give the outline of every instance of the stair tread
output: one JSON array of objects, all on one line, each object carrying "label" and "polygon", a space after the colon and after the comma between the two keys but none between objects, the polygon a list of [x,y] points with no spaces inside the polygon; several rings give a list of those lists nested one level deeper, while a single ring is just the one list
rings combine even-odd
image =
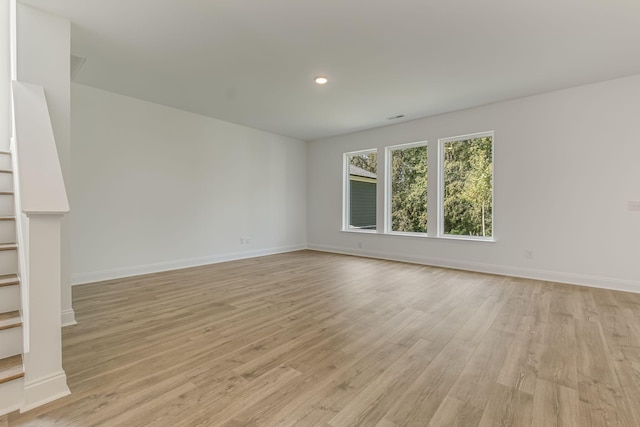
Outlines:
[{"label": "stair tread", "polygon": [[0,216],[0,221],[9,221],[17,219],[14,217],[16,216]]},{"label": "stair tread", "polygon": [[2,150],[0,150],[0,154],[5,154],[10,155],[11,153],[10,151]]},{"label": "stair tread", "polygon": [[13,171],[8,169],[0,169],[0,173],[13,173]]},{"label": "stair tread", "polygon": [[8,250],[12,250],[17,248],[17,245],[14,243],[4,243],[0,244],[0,251]]},{"label": "stair tread", "polygon": [[12,311],[10,312],[0,313],[0,330],[8,329],[18,327],[22,325],[21,315],[19,311]]},{"label": "stair tread", "polygon": [[18,355],[0,359],[0,384],[6,382],[14,380],[20,378],[24,376],[24,368],[22,359],[22,355]]},{"label": "stair tread", "polygon": [[18,285],[20,282],[18,276],[15,274],[10,274],[8,275],[0,275],[0,287]]},{"label": "stair tread", "polygon": [[14,192],[12,191],[0,191],[0,195],[14,195]]}]

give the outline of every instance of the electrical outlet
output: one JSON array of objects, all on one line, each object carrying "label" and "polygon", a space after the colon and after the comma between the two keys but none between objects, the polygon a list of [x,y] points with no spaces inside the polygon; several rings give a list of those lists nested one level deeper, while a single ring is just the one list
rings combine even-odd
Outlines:
[{"label": "electrical outlet", "polygon": [[640,201],[629,201],[628,204],[628,210],[631,211],[640,211]]},{"label": "electrical outlet", "polygon": [[358,248],[362,248],[362,242],[358,242],[357,244]]},{"label": "electrical outlet", "polygon": [[250,237],[245,237],[245,243],[248,244],[250,243]]},{"label": "electrical outlet", "polygon": [[240,239],[240,243],[241,245],[245,244],[245,239],[241,237]]},{"label": "electrical outlet", "polygon": [[533,250],[527,249],[524,252],[525,258],[528,259],[532,259],[534,258],[534,254]]}]

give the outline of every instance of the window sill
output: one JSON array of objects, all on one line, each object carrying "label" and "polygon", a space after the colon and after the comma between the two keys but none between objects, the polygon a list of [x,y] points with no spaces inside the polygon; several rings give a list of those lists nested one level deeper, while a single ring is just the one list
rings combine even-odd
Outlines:
[{"label": "window sill", "polygon": [[395,232],[378,232],[377,230],[357,229],[342,229],[341,232],[349,233],[368,234],[373,234],[383,236],[390,236],[403,237],[416,238],[440,240],[460,241],[469,242],[497,243],[494,237],[487,238],[487,237],[463,236],[450,235],[434,236],[430,236],[425,233]]},{"label": "window sill", "polygon": [[383,233],[383,234],[391,236],[414,237],[419,238],[433,238],[436,236],[430,236],[426,233],[412,232],[400,232],[390,231]]},{"label": "window sill", "polygon": [[379,234],[376,229],[359,229],[356,228],[352,229],[342,229],[341,232],[351,233],[366,234]]},{"label": "window sill", "polygon": [[472,241],[479,242],[494,243],[496,242],[495,238],[491,237],[483,237],[467,236],[445,235],[444,235],[436,237],[439,239],[449,240]]}]

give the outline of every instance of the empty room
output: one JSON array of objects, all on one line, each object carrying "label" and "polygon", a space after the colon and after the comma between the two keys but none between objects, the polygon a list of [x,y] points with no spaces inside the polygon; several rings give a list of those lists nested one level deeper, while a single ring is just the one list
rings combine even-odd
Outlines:
[{"label": "empty room", "polygon": [[640,3],[631,0],[443,1],[145,0],[0,0],[0,375],[0,427],[95,426],[361,426],[370,427],[430,426],[640,426]]}]

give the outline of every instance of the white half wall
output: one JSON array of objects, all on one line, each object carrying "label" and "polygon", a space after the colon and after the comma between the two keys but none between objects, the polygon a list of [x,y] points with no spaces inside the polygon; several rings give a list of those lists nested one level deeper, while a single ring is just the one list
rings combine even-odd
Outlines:
[{"label": "white half wall", "polygon": [[[640,270],[637,263],[640,250],[640,212],[628,211],[628,201],[640,200],[640,75],[631,77],[494,104],[362,132],[310,142],[308,148],[308,248],[511,275],[640,292]],[[429,192],[436,191],[436,141],[440,138],[491,130],[495,130],[494,191],[494,243],[341,232],[342,192],[342,153],[377,147],[381,166],[384,146],[429,140]],[[379,173],[378,197],[379,225],[382,221],[384,177]],[[533,251],[534,259],[525,259],[525,250]]]},{"label": "white half wall", "polygon": [[[72,234],[72,277],[75,284],[306,248],[306,146],[304,142],[77,84],[72,84],[72,196],[74,212]],[[249,243],[240,243],[248,237]]]}]

